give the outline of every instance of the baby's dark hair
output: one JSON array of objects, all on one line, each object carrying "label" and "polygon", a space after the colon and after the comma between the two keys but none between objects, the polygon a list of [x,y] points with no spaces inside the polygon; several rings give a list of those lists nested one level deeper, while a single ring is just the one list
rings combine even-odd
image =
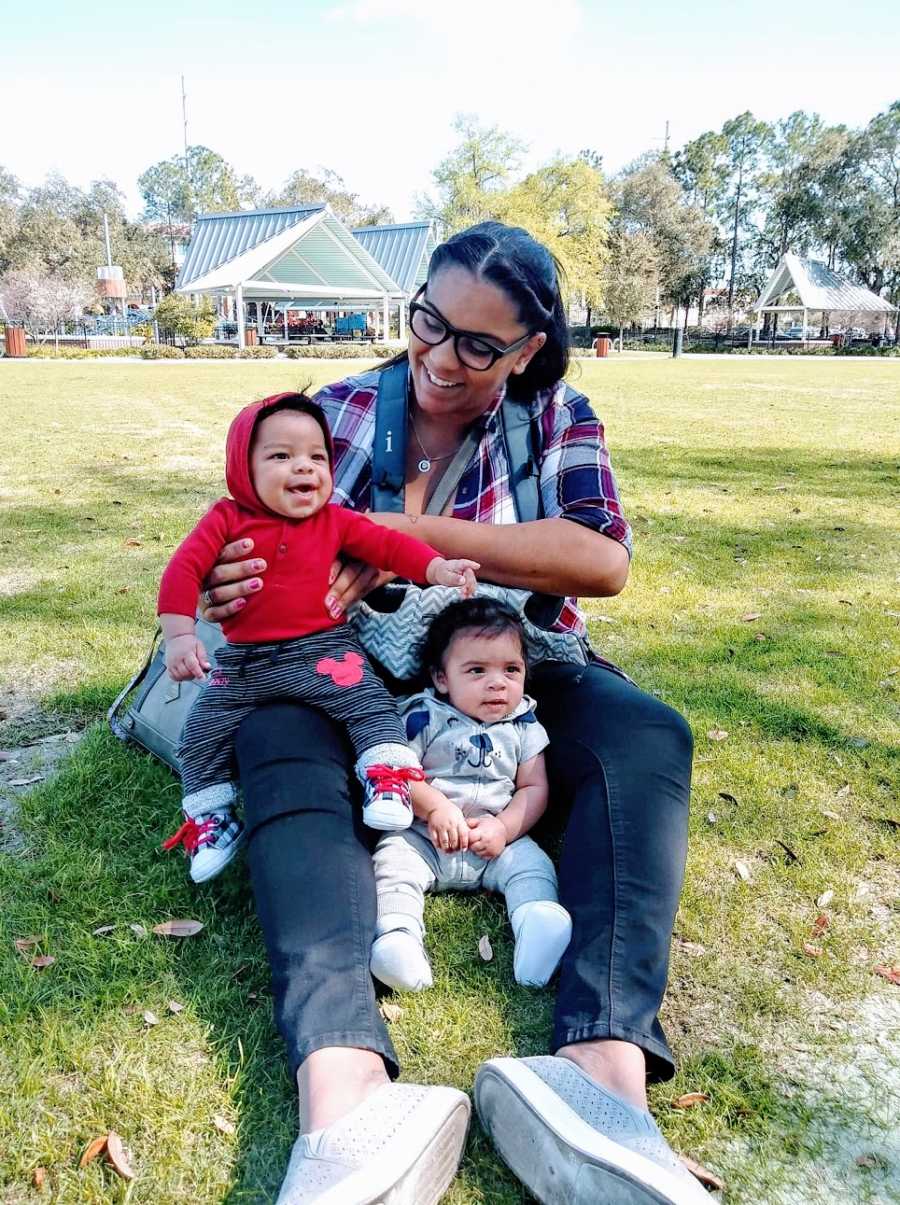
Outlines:
[{"label": "baby's dark hair", "polygon": [[422,664],[427,673],[443,669],[443,658],[454,636],[461,631],[472,632],[480,636],[496,637],[508,632],[515,633],[521,646],[523,659],[527,660],[524,627],[520,616],[506,604],[487,597],[478,597],[471,599],[458,601],[449,605],[434,618],[427,631],[422,650]]},{"label": "baby's dark hair", "polygon": [[251,443],[255,440],[261,422],[275,414],[285,411],[293,411],[309,415],[321,428],[329,457],[329,461],[333,463],[333,444],[328,422],[321,407],[304,392],[280,394],[275,401],[262,407],[256,417]]}]

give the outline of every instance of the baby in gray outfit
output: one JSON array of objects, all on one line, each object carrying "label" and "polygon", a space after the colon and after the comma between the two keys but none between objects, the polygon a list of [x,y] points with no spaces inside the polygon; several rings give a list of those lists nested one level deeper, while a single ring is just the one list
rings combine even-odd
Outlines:
[{"label": "baby in gray outfit", "polygon": [[450,605],[431,622],[422,658],[435,686],[405,700],[400,707],[410,745],[419,756],[427,780],[409,784],[415,820],[411,829],[382,837],[374,854],[378,918],[370,969],[378,980],[398,990],[419,991],[432,985],[432,974],[424,948],[424,894],[429,891],[484,889],[504,894],[515,939],[514,974],[518,984],[541,987],[549,981],[569,943],[572,929],[570,914],[558,903],[557,879],[550,857],[526,834],[547,808],[548,788],[543,752],[549,737],[535,717],[533,701],[524,694],[525,652],[522,624],[515,612],[492,599],[478,598]]}]

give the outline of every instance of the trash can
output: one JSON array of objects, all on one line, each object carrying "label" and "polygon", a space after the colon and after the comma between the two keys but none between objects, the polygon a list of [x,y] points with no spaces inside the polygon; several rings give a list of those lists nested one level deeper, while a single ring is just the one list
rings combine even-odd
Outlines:
[{"label": "trash can", "polygon": [[595,352],[595,356],[599,358],[605,358],[609,356],[611,340],[608,336],[600,335],[595,340],[593,345]]},{"label": "trash can", "polygon": [[845,346],[847,342],[847,336],[843,333],[839,333],[831,335],[831,341],[834,348],[841,348]]},{"label": "trash can", "polygon": [[20,327],[14,327],[10,325],[6,325],[5,330],[5,353],[7,357],[14,358],[26,358],[26,345],[25,330]]}]

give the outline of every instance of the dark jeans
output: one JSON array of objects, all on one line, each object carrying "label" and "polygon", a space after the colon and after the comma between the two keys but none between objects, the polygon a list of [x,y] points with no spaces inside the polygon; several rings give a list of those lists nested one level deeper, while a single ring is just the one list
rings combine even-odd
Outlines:
[{"label": "dark jeans", "polygon": [[[692,739],[687,722],[672,709],[607,669],[546,663],[535,668],[528,685],[551,740],[547,753],[551,792],[545,828],[565,828],[559,865],[560,900],[573,916],[573,939],[561,965],[552,1047],[589,1039],[614,1038],[633,1042],[645,1051],[650,1076],[664,1080],[673,1074],[673,1061],[657,1015],[666,985],[670,939],[685,864]],[[275,1014],[294,1069],[314,1050],[330,1046],[357,1046],[382,1053],[392,1075],[398,1071],[397,1059],[377,1006],[368,961],[377,910],[370,852],[377,835],[364,828],[352,770],[353,754],[344,731],[321,713],[301,705],[277,703],[261,708],[242,723],[236,746],[245,801],[250,873],[272,970]]]}]

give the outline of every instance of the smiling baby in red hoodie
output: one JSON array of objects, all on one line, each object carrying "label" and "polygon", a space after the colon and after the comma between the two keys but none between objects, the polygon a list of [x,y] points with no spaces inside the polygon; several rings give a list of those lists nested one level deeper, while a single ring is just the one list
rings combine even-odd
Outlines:
[{"label": "smiling baby in red hoodie", "polygon": [[331,503],[333,444],[323,411],[303,394],[284,393],[244,407],[231,424],[226,445],[226,481],[233,497],[218,500],[174,553],[162,577],[158,603],[169,674],[174,680],[203,679],[211,664],[195,630],[194,618],[199,591],[226,543],[250,537],[267,566],[265,588],[222,624],[228,643],[217,653],[217,667],[188,715],[179,749],[185,822],[165,847],[183,844],[191,859],[191,878],[198,883],[215,876],[235,856],[244,828],[233,813],[237,787],[232,743],[239,724],[258,705],[287,697],[318,707],[346,726],[357,756],[356,773],[365,786],[364,820],[370,827],[386,831],[407,828],[412,819],[407,781],[422,778],[420,763],[407,744],[394,701],[373,671],[351,627],[325,608],[331,566],[340,552],[419,583],[458,586],[464,597],[474,593],[476,562],[446,559],[427,544],[377,525],[363,515]]}]

